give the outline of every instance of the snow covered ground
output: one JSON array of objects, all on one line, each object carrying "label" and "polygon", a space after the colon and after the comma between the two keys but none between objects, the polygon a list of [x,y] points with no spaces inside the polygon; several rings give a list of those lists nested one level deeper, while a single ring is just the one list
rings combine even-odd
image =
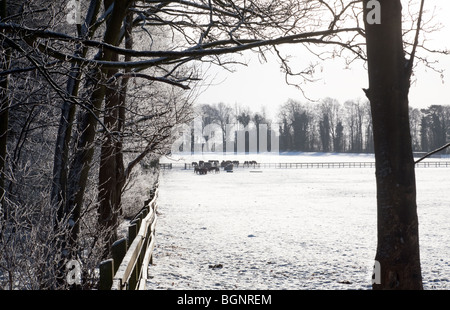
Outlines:
[{"label": "snow covered ground", "polygon": [[[158,205],[159,216],[156,231],[156,245],[153,262],[149,269],[148,289],[262,289],[266,290],[293,289],[370,289],[373,262],[376,248],[376,209],[374,168],[299,169],[235,169],[232,174],[222,171],[218,174],[197,175],[191,170],[177,169],[161,171]],[[450,198],[447,193],[450,187],[450,168],[417,168],[417,178],[422,268],[425,289],[448,289],[450,285],[450,223]],[[373,155],[329,155],[323,156],[307,154],[296,158],[290,156],[278,161],[312,162],[317,160],[328,161],[373,161]],[[199,158],[183,158],[188,162]]]}]

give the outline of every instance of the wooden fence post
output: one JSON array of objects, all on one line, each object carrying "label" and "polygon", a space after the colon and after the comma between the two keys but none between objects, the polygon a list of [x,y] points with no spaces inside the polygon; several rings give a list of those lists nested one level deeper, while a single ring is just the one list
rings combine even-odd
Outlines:
[{"label": "wooden fence post", "polygon": [[135,222],[134,224],[130,224],[128,227],[128,239],[130,244],[131,244],[133,240],[134,240],[138,233],[138,226]]},{"label": "wooden fence post", "polygon": [[[142,221],[140,217],[138,217],[136,218],[130,222],[130,225],[136,225],[137,227],[137,231],[139,231],[141,224]],[[130,241],[132,241],[131,239]]]},{"label": "wooden fence post", "polygon": [[114,260],[112,259],[107,259],[109,260],[102,261],[99,266],[100,279],[99,284],[99,290],[110,290],[112,286],[114,274]]},{"label": "wooden fence post", "polygon": [[116,273],[127,251],[127,240],[125,237],[114,242],[112,246],[112,255],[114,262],[114,274]]},{"label": "wooden fence post", "polygon": [[[112,269],[112,283],[110,287],[113,290],[126,290],[143,289],[147,276],[148,261],[152,258],[152,253],[148,253],[148,250],[152,251],[154,246],[154,229],[156,221],[156,215],[155,211],[156,207],[156,200],[158,191],[156,190],[153,198],[150,202],[146,202],[145,206],[141,210],[128,225],[128,234],[127,238],[123,238],[113,243],[112,248],[112,257],[113,267],[102,266],[102,274],[106,274],[108,269]],[[102,288],[110,286],[107,284],[102,284]],[[152,247],[149,249],[150,241]]]}]

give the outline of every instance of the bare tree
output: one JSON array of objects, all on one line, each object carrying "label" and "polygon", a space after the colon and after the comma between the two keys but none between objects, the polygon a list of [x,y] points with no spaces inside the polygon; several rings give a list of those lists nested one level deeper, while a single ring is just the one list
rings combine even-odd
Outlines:
[{"label": "bare tree", "polygon": [[352,152],[363,152],[363,142],[364,136],[363,132],[364,112],[365,112],[363,103],[359,100],[349,100],[344,103],[347,110],[347,125],[349,137],[349,150]]},{"label": "bare tree", "polygon": [[[328,139],[328,146],[323,148],[329,150],[333,149],[336,150],[336,147],[333,145],[336,140],[336,127],[339,121],[340,113],[340,105],[338,101],[334,99],[330,98],[326,98],[322,100],[320,107],[323,120],[322,119],[323,124],[322,127],[324,128],[328,127],[328,135],[326,135],[325,139]],[[322,143],[323,145],[323,140]]]},{"label": "bare tree", "polygon": [[[254,113],[252,118],[255,125],[257,142],[256,140],[256,149],[258,153],[263,149],[259,146],[266,145],[267,145],[267,141],[262,143],[261,138],[262,138],[260,134],[263,125],[266,129],[267,131],[267,120],[265,116],[263,111],[262,113],[256,112]],[[267,140],[267,136],[265,139]]]},{"label": "bare tree", "polygon": [[238,114],[236,118],[239,123],[245,128],[246,127],[250,124],[251,118],[251,113],[249,108],[244,108],[246,109],[242,109],[239,114]]},{"label": "bare tree", "polygon": [[420,138],[421,124],[422,113],[419,109],[410,107],[410,113],[409,111],[410,119],[410,124],[412,140],[412,147],[414,151],[420,151],[421,149],[421,142]]},{"label": "bare tree", "polygon": [[213,123],[219,125],[221,132],[221,138],[223,147],[223,151],[226,152],[226,146],[227,134],[227,125],[231,125],[231,119],[233,111],[231,107],[222,102],[218,102],[220,103],[209,105],[210,104],[205,104],[201,106],[201,113],[204,120],[202,125],[206,126]]},{"label": "bare tree", "polygon": [[[410,86],[410,80],[415,58],[418,37],[421,26],[421,18],[424,2],[422,0],[416,30],[416,35],[409,59],[405,59],[405,48],[403,40],[402,15],[402,6],[400,0],[378,0],[380,18],[380,23],[372,23],[365,18],[369,83],[369,87],[366,93],[371,104],[376,164],[376,173],[378,216],[378,238],[377,251],[375,259],[379,262],[381,278],[373,284],[374,289],[422,289],[422,275],[421,275],[415,175],[409,121],[408,95]],[[364,0],[364,16],[370,14],[370,1]]]}]

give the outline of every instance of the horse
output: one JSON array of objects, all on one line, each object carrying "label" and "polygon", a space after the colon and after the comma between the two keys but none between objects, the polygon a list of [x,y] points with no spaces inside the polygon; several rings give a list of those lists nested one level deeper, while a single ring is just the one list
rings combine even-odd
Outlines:
[{"label": "horse", "polygon": [[208,169],[209,172],[214,171],[216,173],[220,173],[220,168],[216,166],[213,166],[209,168]]},{"label": "horse", "polygon": [[194,173],[201,175],[207,174],[208,170],[208,168],[204,167],[195,167],[194,169]]},{"label": "horse", "polygon": [[233,172],[233,164],[231,164],[233,163],[229,164],[223,168],[225,169],[224,170],[228,172]]},{"label": "horse", "polygon": [[214,166],[218,166],[219,165],[219,161],[217,160],[209,160],[208,162],[212,164]]},{"label": "horse", "polygon": [[245,166],[249,167],[251,166],[256,167],[257,163],[257,162],[253,160],[251,161],[245,161],[243,165],[245,168]]},{"label": "horse", "polygon": [[221,163],[221,167],[224,168],[227,166],[232,164],[232,161],[229,160],[225,161],[223,160]]}]

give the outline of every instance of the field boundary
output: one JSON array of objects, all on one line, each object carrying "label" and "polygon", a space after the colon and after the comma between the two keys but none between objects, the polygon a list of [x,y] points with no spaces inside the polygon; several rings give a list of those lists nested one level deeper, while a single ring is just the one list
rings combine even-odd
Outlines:
[{"label": "field boundary", "polygon": [[[314,169],[323,168],[327,169],[342,168],[375,168],[375,162],[316,162],[288,163],[259,163],[248,165],[241,164],[232,166],[235,169],[266,169],[270,168],[281,169]],[[416,163],[416,168],[450,168],[450,161],[428,161]],[[194,165],[191,163],[172,163],[170,164],[160,164],[160,169],[171,169],[178,168],[188,170],[194,169]]]},{"label": "field boundary", "polygon": [[159,193],[159,184],[158,184],[154,195],[150,202],[146,204],[130,223],[128,227],[128,236],[118,240],[112,245],[112,258],[102,261],[99,269],[100,273],[99,290],[144,290],[148,276],[148,266],[152,261],[153,252],[155,245],[155,228],[157,220],[157,200]]}]

